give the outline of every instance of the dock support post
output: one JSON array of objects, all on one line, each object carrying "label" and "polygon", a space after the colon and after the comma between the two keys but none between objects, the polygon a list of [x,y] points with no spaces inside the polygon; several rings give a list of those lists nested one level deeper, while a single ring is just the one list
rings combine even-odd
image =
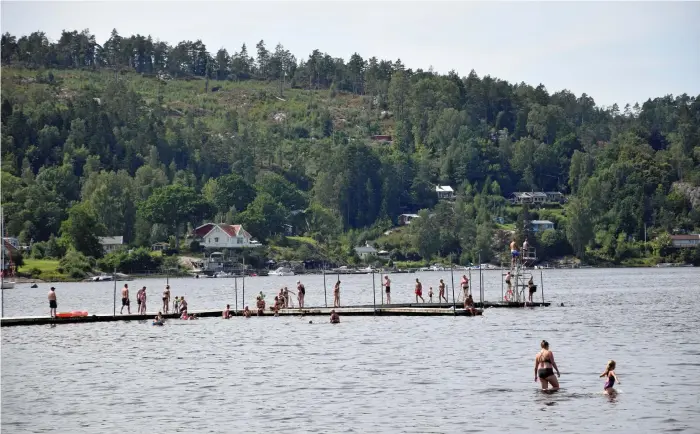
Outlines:
[{"label": "dock support post", "polygon": [[501,263],[501,285],[502,295],[500,300],[503,301],[504,299],[504,277],[503,273],[502,273],[504,269],[502,260]]},{"label": "dock support post", "polygon": [[372,277],[373,295],[373,304],[375,315],[376,313],[376,296],[375,277],[375,273],[373,269],[372,273]]},{"label": "dock support post", "polygon": [[235,303],[234,314],[237,315],[238,304],[237,303],[237,291],[238,293],[237,286],[237,277],[234,277],[234,281],[235,299]]},{"label": "dock support post", "polygon": [[116,316],[116,312],[117,288],[116,272],[116,268],[114,268],[113,277],[114,284],[113,297],[113,316]]},{"label": "dock support post", "polygon": [[483,308],[484,299],[483,295],[483,279],[482,275],[481,258],[480,251],[479,253],[479,282],[480,296],[480,300],[482,308]]},{"label": "dock support post", "polygon": [[544,308],[545,299],[544,297],[543,284],[543,271],[541,268],[540,273],[541,271],[540,288],[542,296],[542,302]]},{"label": "dock support post", "polygon": [[326,278],[325,267],[325,261],[323,264],[323,279],[324,295],[324,299],[326,309],[328,307],[327,298]]},{"label": "dock support post", "polygon": [[455,316],[456,314],[456,303],[454,286],[454,278],[453,271],[454,267],[452,255],[450,255],[451,264],[450,265],[451,277],[452,285],[453,305],[453,312]]},{"label": "dock support post", "polygon": [[242,306],[246,305],[245,304],[245,278],[246,272],[245,261],[245,257],[244,254],[242,258],[243,266],[242,286]]}]

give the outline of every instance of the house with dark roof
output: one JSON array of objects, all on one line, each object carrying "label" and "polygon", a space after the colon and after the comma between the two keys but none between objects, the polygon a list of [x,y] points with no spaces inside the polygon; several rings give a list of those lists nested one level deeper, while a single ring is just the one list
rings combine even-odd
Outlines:
[{"label": "house with dark roof", "polygon": [[221,223],[207,223],[198,227],[194,231],[194,238],[200,241],[202,246],[209,249],[234,248],[243,248],[260,246],[260,243],[254,240],[252,236],[239,225],[233,225]]},{"label": "house with dark roof", "polygon": [[672,247],[677,248],[692,248],[697,247],[700,243],[700,234],[686,234],[682,235],[670,235],[672,242]]}]

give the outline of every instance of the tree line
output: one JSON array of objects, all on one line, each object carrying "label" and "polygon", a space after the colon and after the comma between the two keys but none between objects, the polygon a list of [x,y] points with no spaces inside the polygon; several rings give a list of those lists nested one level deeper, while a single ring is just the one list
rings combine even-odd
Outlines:
[{"label": "tree line", "polygon": [[[364,59],[355,52],[348,61],[315,51],[299,61],[280,44],[270,53],[261,40],[254,59],[244,46],[231,56],[223,49],[212,55],[201,41],[183,41],[174,46],[139,35],[122,37],[116,31],[100,46],[89,32],[64,31],[58,42],[50,42],[42,31],[18,38],[3,34],[2,169],[3,195],[7,229],[25,242],[48,242],[57,237],[88,255],[100,255],[93,238],[98,234],[123,235],[130,245],[141,246],[173,237],[206,220],[237,222],[263,241],[280,236],[288,225],[318,240],[337,256],[352,256],[351,246],[378,237],[403,213],[430,210],[414,223],[407,239],[383,241],[396,259],[455,255],[465,262],[494,257],[501,223],[516,225],[519,238],[528,232],[527,219],[545,217],[556,222],[556,230],[533,237],[555,256],[570,253],[615,262],[639,259],[649,254],[643,237],[697,231],[700,225],[697,196],[700,183],[700,98],[686,95],[658,97],[637,105],[599,107],[589,95],[577,96],[566,90],[550,93],[544,85],[513,84],[493,77],[408,69],[399,61]],[[254,97],[247,105],[213,110],[209,104],[224,104],[198,95],[213,95],[207,85],[181,97],[189,106],[176,112],[167,97],[184,92],[178,83],[190,78],[220,80],[224,89],[248,89]],[[514,209],[505,200],[513,191],[561,191],[570,197],[562,211]],[[459,196],[455,204],[437,204],[435,185],[452,185]],[[95,70],[95,79],[77,86],[62,71]],[[139,86],[135,76],[100,74],[104,69],[141,72]],[[376,134],[392,135],[388,145],[370,140]],[[27,79],[26,68],[36,68],[35,75]],[[88,226],[91,239],[79,241]],[[667,252],[668,239],[655,253]],[[167,74],[175,79],[163,81],[157,74]],[[268,82],[270,92],[255,87]],[[287,99],[274,97],[280,88]]]}]

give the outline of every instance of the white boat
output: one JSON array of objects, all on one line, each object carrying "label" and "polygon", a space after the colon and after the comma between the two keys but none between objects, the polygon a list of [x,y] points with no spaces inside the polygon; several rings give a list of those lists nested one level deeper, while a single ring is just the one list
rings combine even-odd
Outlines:
[{"label": "white boat", "polygon": [[112,281],[113,277],[112,275],[102,274],[101,275],[95,276],[89,279],[94,282],[108,281]]},{"label": "white boat", "polygon": [[15,285],[16,282],[12,281],[7,281],[3,280],[1,284],[1,288],[2,290],[7,289],[13,289]]},{"label": "white boat", "polygon": [[268,273],[268,275],[273,276],[293,276],[296,274],[290,268],[286,267],[280,267],[275,270]]},{"label": "white boat", "polygon": [[214,273],[213,277],[218,278],[224,278],[233,277],[233,274],[222,271],[221,271]]}]

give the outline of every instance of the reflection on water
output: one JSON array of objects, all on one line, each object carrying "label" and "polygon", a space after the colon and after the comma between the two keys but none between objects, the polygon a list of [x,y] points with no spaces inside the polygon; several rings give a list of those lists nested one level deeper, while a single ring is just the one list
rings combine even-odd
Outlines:
[{"label": "reflection on water", "polygon": [[[543,309],[488,309],[482,317],[344,317],[340,325],[329,325],[326,318],[264,318],[204,319],[192,322],[168,321],[164,327],[152,327],[149,321],[2,328],[2,432],[105,433],[159,431],[166,432],[530,432],[545,430],[566,433],[697,431],[700,426],[700,348],[698,302],[697,271],[693,269],[670,270],[609,270],[545,271],[544,296],[558,305]],[[111,313],[112,286],[102,283],[59,285],[59,310],[85,309],[95,313]],[[186,295],[192,308],[217,308],[231,301],[230,279],[171,280],[175,295]],[[534,358],[541,339],[548,339],[561,371],[562,391],[545,395],[533,380]],[[42,284],[39,290],[19,287],[5,292],[6,314],[43,314],[46,295]],[[371,276],[342,276],[345,300],[373,301]],[[293,288],[297,278],[246,278],[246,300],[249,305],[259,289],[271,294],[281,283]],[[615,397],[602,394],[603,379],[598,378],[608,359],[615,359],[622,385]],[[394,275],[391,294],[396,301],[410,301],[412,275]],[[309,304],[323,304],[322,276],[304,276]],[[487,299],[497,299],[501,293],[498,272],[485,273]],[[438,272],[418,275],[425,285],[442,277]],[[133,286],[162,287],[154,280],[129,283]]]}]

